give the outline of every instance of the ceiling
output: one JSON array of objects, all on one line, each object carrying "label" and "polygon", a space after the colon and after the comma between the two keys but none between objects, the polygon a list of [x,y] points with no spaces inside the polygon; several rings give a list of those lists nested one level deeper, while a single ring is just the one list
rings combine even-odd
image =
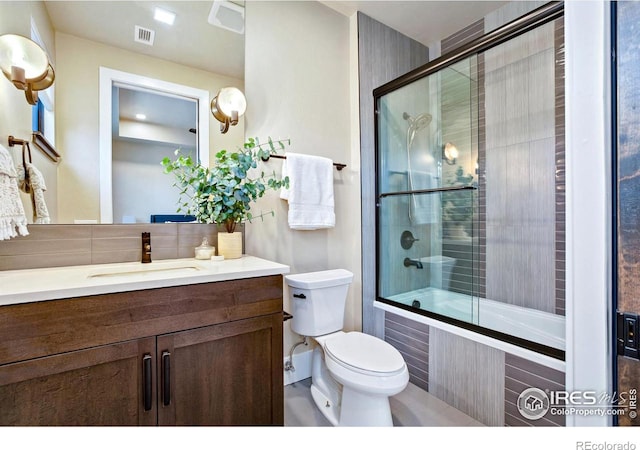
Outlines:
[{"label": "ceiling", "polygon": [[[141,113],[146,116],[145,122],[153,124],[160,124],[186,130],[197,127],[197,107],[196,102],[172,96],[162,95],[143,90],[131,89],[120,87],[119,92],[119,118],[137,122],[136,114]],[[170,113],[170,120],[167,124],[167,112]]]},{"label": "ceiling", "polygon": [[[57,31],[98,42],[171,61],[192,67],[237,78],[244,79],[244,36],[209,24],[207,19],[213,4],[212,0],[204,1],[61,1],[44,0],[54,29]],[[135,29],[136,25],[155,30],[154,46],[134,42]],[[156,5],[176,14],[175,24],[170,25],[154,21],[153,14]]]},{"label": "ceiling", "polygon": [[[244,79],[244,36],[209,24],[207,19],[214,0],[200,1],[183,0],[175,1],[74,1],[44,0],[55,31],[61,32],[208,71]],[[343,1],[331,0],[320,2],[346,16],[351,16],[359,11],[424,44],[429,45],[474,22],[489,13],[509,2],[502,1]],[[133,41],[135,24],[155,31],[154,45],[150,46]],[[153,20],[153,12],[156,5],[176,13],[175,23],[171,26]],[[182,112],[178,114],[165,114],[164,118],[149,114],[147,120],[151,123],[175,123],[177,117],[186,117]],[[145,111],[179,111],[180,107],[155,106],[146,105]],[[132,108],[129,112],[126,99],[120,115],[131,118],[140,108]],[[153,96],[132,92],[131,96],[137,101],[150,100]],[[158,97],[154,101],[164,102],[172,99]],[[245,1],[233,0],[241,6]]]},{"label": "ceiling", "polygon": [[329,7],[348,16],[360,11],[370,17],[425,45],[430,45],[467,26],[508,3],[507,1],[399,1],[388,0],[370,1],[329,1],[321,2]]},{"label": "ceiling", "polygon": [[[55,30],[87,39],[172,61],[197,68],[238,78],[244,79],[244,36],[209,24],[207,20],[214,0],[200,1],[183,0],[175,1],[148,0],[138,1],[74,1],[44,0]],[[359,11],[426,45],[430,45],[457,30],[461,29],[508,2],[504,1],[405,1],[401,0],[359,1],[328,0],[320,2],[348,17]],[[135,24],[155,31],[155,41],[153,47],[133,41]],[[176,22],[171,26],[153,20],[153,10],[157,5],[177,14]],[[233,0],[238,4],[245,4],[240,0]]]}]

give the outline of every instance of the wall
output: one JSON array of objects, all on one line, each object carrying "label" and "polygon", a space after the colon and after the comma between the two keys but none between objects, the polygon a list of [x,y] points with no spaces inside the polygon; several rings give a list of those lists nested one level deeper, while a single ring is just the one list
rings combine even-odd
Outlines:
[{"label": "wall", "polygon": [[[610,41],[609,2],[565,2],[566,98],[566,174],[567,184],[566,207],[567,226],[566,237],[566,267],[567,367],[566,382],[568,390],[590,389],[599,392],[613,392],[611,373],[612,350],[611,246],[611,145]],[[610,417],[584,416],[567,417],[567,424],[577,426],[603,426],[611,423]]]},{"label": "wall", "polygon": [[[99,168],[98,164],[99,120],[98,87],[100,66],[123,71],[207,90],[212,98],[221,87],[232,85],[243,89],[243,81],[176,64],[172,62],[135,53],[61,33],[56,33],[56,57],[57,61],[56,146],[64,158],[59,167],[59,223],[72,223],[74,218],[99,219]],[[218,122],[210,115],[210,156],[222,148],[234,150],[243,143],[244,133],[242,122],[224,135],[220,134]]]},{"label": "wall", "polygon": [[30,235],[0,242],[0,271],[11,270],[123,262],[141,261],[141,232],[151,232],[152,260],[183,258],[194,257],[195,247],[200,245],[203,237],[207,237],[211,245],[217,246],[217,229],[215,225],[205,224],[183,224],[173,223],[167,224],[97,225],[29,225]]},{"label": "wall", "polygon": [[[246,253],[290,265],[292,274],[344,267],[355,274],[348,295],[345,320],[345,330],[359,330],[361,326],[360,196],[359,149],[351,145],[351,122],[350,67],[352,62],[349,50],[350,34],[349,19],[316,2],[246,2],[246,41],[245,86],[248,105],[246,116],[246,135],[268,138],[290,137],[291,145],[286,151],[323,156],[347,165],[341,172],[334,171],[334,187],[336,222],[335,228],[315,231],[291,231],[287,223],[287,204],[271,191],[254,207],[256,211],[274,210],[275,215],[246,225]],[[285,355],[299,337],[291,332],[287,321],[285,325],[284,347]],[[273,159],[263,165],[263,169],[280,173],[282,161]],[[291,309],[285,290],[285,311]]]},{"label": "wall", "polygon": [[[556,200],[555,79],[554,22],[548,23],[497,47],[484,52],[485,128],[485,153],[480,173],[484,186],[483,218],[486,223],[486,236],[481,237],[481,253],[486,253],[486,298],[555,314],[556,307],[555,290]],[[564,223],[564,215],[559,213],[559,217]],[[564,182],[559,187],[564,189]]]},{"label": "wall", "polygon": [[[136,223],[149,223],[151,214],[176,214],[177,204],[166,199],[177,199],[178,190],[173,185],[174,177],[165,174],[162,167],[159,163],[164,157],[175,158],[176,145],[161,142],[143,141],[136,139],[113,139],[113,146],[113,215],[115,223],[128,223],[123,220],[123,216],[135,217]],[[195,159],[195,150],[192,143],[192,149],[181,147],[182,153]],[[152,191],[147,186],[155,186]]]},{"label": "wall", "polygon": [[[360,111],[360,148],[362,163],[362,220],[364,224],[362,240],[363,282],[363,331],[380,337],[384,334],[384,315],[373,308],[377,285],[376,270],[376,256],[374,228],[376,212],[375,205],[375,145],[373,90],[382,85],[429,61],[429,50],[425,46],[378,22],[359,12],[358,17],[358,52]],[[400,236],[397,232],[399,226],[395,229],[398,241]]]},{"label": "wall", "polygon": [[[9,148],[6,140],[9,134],[21,139],[30,140],[32,128],[32,108],[27,102],[23,91],[17,90],[3,75],[0,80],[0,144],[6,147],[12,155],[16,164],[22,162],[22,155],[19,147]],[[54,34],[49,18],[43,3],[38,1],[28,2],[0,2],[0,34],[16,34],[31,38],[31,19],[32,17],[54,65],[56,67],[55,55]],[[34,164],[43,174],[47,188],[45,198],[50,216],[54,222],[57,218],[57,165],[41,153],[35,146],[31,145]],[[32,222],[31,202],[29,196],[22,194],[22,200],[28,222]]]}]

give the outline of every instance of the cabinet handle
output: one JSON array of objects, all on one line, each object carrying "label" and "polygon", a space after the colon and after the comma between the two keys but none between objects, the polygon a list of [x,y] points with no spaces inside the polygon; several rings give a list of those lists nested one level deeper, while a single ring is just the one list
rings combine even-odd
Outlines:
[{"label": "cabinet handle", "polygon": [[163,389],[163,405],[166,406],[170,405],[171,400],[171,396],[170,387],[171,387],[170,380],[170,352],[164,351],[162,354],[162,367]]},{"label": "cabinet handle", "polygon": [[143,389],[143,393],[144,411],[148,411],[151,410],[152,404],[152,356],[146,353],[143,357],[143,380],[144,384]]}]

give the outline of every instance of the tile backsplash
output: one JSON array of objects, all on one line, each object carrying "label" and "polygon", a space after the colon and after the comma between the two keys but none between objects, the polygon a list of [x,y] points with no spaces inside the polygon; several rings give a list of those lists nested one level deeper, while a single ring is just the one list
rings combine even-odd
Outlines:
[{"label": "tile backsplash", "polygon": [[0,270],[21,269],[141,261],[141,232],[151,232],[152,260],[194,257],[194,248],[201,244],[203,237],[207,237],[210,244],[217,247],[217,226],[212,224],[167,223],[161,224],[91,225],[28,225],[30,235],[0,242]]}]

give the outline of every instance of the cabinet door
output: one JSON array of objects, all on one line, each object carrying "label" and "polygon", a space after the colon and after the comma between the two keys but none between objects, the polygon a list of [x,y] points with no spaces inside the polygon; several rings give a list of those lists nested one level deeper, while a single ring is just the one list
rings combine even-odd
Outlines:
[{"label": "cabinet door", "polygon": [[[0,425],[6,425],[141,425],[153,425],[157,424],[154,376],[155,338],[146,338],[45,357],[0,366]],[[145,410],[145,387],[147,398],[147,410]],[[145,381],[152,383],[145,386]]]},{"label": "cabinet door", "polygon": [[280,313],[160,336],[157,341],[159,383],[158,420],[160,425],[283,425],[283,389],[282,314]]}]

